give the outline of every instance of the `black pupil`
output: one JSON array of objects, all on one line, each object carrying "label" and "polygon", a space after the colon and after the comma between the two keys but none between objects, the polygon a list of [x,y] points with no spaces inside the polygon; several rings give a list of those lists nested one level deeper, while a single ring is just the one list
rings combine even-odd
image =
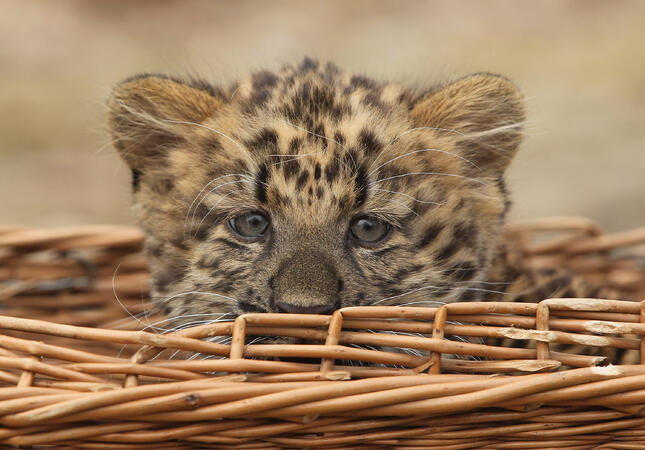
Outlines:
[{"label": "black pupil", "polygon": [[352,232],[355,236],[357,238],[363,241],[372,243],[378,241],[384,237],[388,229],[386,224],[382,221],[378,219],[369,217],[362,217],[355,221],[352,226]]},{"label": "black pupil", "polygon": [[262,235],[268,226],[268,221],[262,214],[256,213],[247,213],[235,219],[235,229],[242,235],[248,237],[257,237]]}]

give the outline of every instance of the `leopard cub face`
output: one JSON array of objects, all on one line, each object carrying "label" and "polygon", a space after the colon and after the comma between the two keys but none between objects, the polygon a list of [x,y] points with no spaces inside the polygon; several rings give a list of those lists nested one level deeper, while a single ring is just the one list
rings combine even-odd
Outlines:
[{"label": "leopard cub face", "polygon": [[278,72],[261,71],[225,90],[197,80],[182,80],[160,75],[138,75],[117,85],[109,101],[109,124],[118,152],[132,170],[135,212],[146,236],[146,250],[152,274],[152,295],[169,316],[194,322],[226,314],[233,316],[248,312],[329,313],[338,308],[359,305],[409,304],[428,299],[446,302],[459,300],[463,293],[485,279],[496,248],[507,205],[503,175],[519,145],[525,104],[513,82],[493,74],[476,74],[424,90],[414,90],[352,74],[308,59],[296,66],[286,66]]}]

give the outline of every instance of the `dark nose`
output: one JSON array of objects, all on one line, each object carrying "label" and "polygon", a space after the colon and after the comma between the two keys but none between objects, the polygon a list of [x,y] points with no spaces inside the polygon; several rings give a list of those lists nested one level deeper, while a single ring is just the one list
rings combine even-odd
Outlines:
[{"label": "dark nose", "polygon": [[275,302],[274,307],[278,312],[308,314],[330,314],[340,305],[340,298],[339,293],[342,288],[342,284],[332,261],[318,251],[304,250],[295,253],[283,261],[275,276],[272,286]]},{"label": "dark nose", "polygon": [[303,314],[316,314],[331,315],[335,309],[336,309],[334,305],[325,304],[321,305],[301,306],[277,301],[275,305],[277,310],[282,313]]}]

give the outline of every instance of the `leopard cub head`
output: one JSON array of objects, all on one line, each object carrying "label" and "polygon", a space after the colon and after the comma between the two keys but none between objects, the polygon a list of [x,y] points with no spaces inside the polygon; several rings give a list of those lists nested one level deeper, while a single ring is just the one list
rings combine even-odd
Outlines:
[{"label": "leopard cub head", "polygon": [[328,313],[340,307],[359,305],[410,304],[429,300],[456,301],[483,280],[496,248],[507,205],[503,176],[520,143],[525,104],[515,85],[506,78],[490,74],[476,74],[424,90],[414,90],[352,74],[307,59],[298,66],[287,66],[277,72],[261,71],[226,89],[218,88],[199,80],[184,80],[161,75],[138,75],[117,85],[109,101],[109,125],[118,151],[131,170],[135,212],[146,236],[146,250],[152,274],[152,295],[169,316],[199,321],[226,314],[233,316],[247,312]]}]

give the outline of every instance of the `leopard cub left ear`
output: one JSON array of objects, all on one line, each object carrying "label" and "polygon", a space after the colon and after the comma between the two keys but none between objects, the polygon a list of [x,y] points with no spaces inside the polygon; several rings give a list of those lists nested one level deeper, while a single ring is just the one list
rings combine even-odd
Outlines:
[{"label": "leopard cub left ear", "polygon": [[153,75],[143,74],[125,80],[117,85],[108,101],[108,122],[115,146],[126,163],[134,170],[160,165],[171,149],[181,144],[190,129],[184,126],[188,123],[199,124],[214,113],[222,103],[214,88],[204,82],[193,80],[186,81],[162,75]]},{"label": "leopard cub left ear", "polygon": [[477,166],[480,175],[497,176],[505,170],[510,163],[517,150],[522,138],[522,129],[525,119],[525,105],[523,97],[516,85],[505,77],[493,74],[475,74],[441,86],[431,91],[414,106],[411,112],[412,119],[418,127],[431,127],[437,135],[454,138],[456,151]]}]

